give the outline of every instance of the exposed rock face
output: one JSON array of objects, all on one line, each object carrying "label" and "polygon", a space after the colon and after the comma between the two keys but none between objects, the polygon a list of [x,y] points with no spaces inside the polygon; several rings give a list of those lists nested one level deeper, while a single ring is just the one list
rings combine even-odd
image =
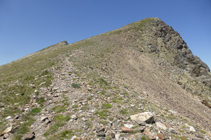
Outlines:
[{"label": "exposed rock face", "polygon": [[[155,35],[151,35],[156,38],[156,42],[151,43],[154,44],[153,51],[156,51],[156,53],[158,49],[163,53],[167,52],[168,54],[165,55],[171,54],[172,56],[173,54],[173,64],[181,68],[186,70],[191,73],[192,76],[197,77],[204,75],[208,75],[208,72],[210,72],[210,70],[208,66],[203,62],[202,63],[201,59],[196,56],[194,56],[189,48],[186,43],[179,34],[179,33],[175,31],[172,27],[169,26],[159,19],[158,18],[149,23],[149,28],[152,28],[149,30],[156,30],[152,33]],[[157,48],[155,47],[156,45],[157,47]]]}]

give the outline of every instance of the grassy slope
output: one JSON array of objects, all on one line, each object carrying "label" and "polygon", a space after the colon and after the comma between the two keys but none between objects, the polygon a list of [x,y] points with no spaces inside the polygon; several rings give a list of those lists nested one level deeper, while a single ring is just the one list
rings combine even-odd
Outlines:
[{"label": "grassy slope", "polygon": [[[141,55],[140,51],[133,53],[139,49],[136,44],[129,38],[139,38],[143,35],[137,32],[144,29],[144,25],[154,19],[150,18],[124,26],[119,29],[84,40],[62,47],[58,45],[47,48],[38,52],[34,55],[19,60],[2,66],[0,68],[0,95],[1,93],[0,104],[4,104],[4,110],[1,110],[0,123],[0,134],[6,126],[5,117],[10,116],[14,117],[16,113],[19,114],[23,111],[19,108],[30,102],[30,96],[34,91],[42,86],[49,86],[53,77],[51,73],[48,69],[55,66],[60,60],[56,57],[62,54],[69,54],[78,50],[84,53],[78,55],[71,60],[80,71],[80,73],[86,73],[90,83],[90,85],[94,85],[97,80],[101,77],[99,73],[87,71],[87,67],[91,66],[95,69],[103,69],[112,79],[106,79],[109,83],[113,80],[119,81],[127,87],[138,87],[134,90],[142,90],[148,88],[155,89],[148,92],[158,92],[164,89],[168,82],[163,82],[161,86],[159,82],[165,77],[161,71],[153,71],[149,68],[154,66],[153,62],[154,56]],[[35,108],[19,121],[17,124],[21,121],[29,120],[27,124],[19,130],[20,134],[23,134],[29,131],[29,126],[34,122],[33,117],[41,108]],[[177,86],[169,84],[170,86],[166,90],[170,92],[172,90],[177,90]],[[156,78],[161,75],[163,77]],[[39,85],[44,82],[46,84]],[[149,87],[148,83],[152,84]],[[152,59],[148,58],[152,56]],[[56,49],[51,49],[53,47]]]},{"label": "grassy slope", "polygon": [[[31,98],[32,93],[37,89],[43,86],[47,87],[51,84],[51,80],[53,79],[51,72],[46,69],[55,66],[59,60],[55,58],[59,55],[80,47],[83,43],[87,45],[90,44],[90,40],[84,40],[73,44],[62,47],[58,45],[53,45],[52,47],[57,47],[59,49],[50,49],[51,47],[48,48],[47,47],[48,51],[45,49],[38,52],[34,55],[9,63],[0,67],[0,92],[1,96],[0,101],[0,105],[5,106],[1,108],[0,123],[0,134],[9,124],[5,121],[5,117],[10,116],[15,117],[15,115],[20,114],[25,110],[20,109],[28,104]],[[29,127],[33,122],[33,114],[34,110],[33,110],[27,114],[19,121],[16,123],[18,124],[22,121],[30,121],[20,130],[20,134],[25,133],[29,131]]]}]

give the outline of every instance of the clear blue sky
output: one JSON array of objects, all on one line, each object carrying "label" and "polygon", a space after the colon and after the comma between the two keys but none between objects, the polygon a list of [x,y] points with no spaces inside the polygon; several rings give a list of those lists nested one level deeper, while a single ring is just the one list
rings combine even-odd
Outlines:
[{"label": "clear blue sky", "polygon": [[0,65],[8,63],[12,61],[61,41],[66,40],[70,43],[74,43],[74,42],[119,28],[127,24],[149,17],[158,17],[179,32],[182,37],[186,42],[193,53],[199,57],[211,68],[211,0],[0,0]]}]

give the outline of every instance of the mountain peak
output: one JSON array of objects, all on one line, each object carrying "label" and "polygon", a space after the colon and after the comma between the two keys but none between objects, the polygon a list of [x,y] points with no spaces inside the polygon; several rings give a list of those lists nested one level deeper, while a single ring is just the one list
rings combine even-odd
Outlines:
[{"label": "mountain peak", "polygon": [[140,21],[129,24],[121,28],[68,45],[67,41],[63,41],[39,51],[19,60],[0,67],[0,139],[8,139],[13,138],[18,140],[25,139],[41,140],[46,139],[116,139],[158,139],[191,139],[198,137],[205,139],[211,138],[211,131],[210,127],[211,121],[211,100],[210,96],[211,86],[211,78],[210,69],[198,57],[194,56],[184,40],[174,29],[158,18],[147,18]]}]

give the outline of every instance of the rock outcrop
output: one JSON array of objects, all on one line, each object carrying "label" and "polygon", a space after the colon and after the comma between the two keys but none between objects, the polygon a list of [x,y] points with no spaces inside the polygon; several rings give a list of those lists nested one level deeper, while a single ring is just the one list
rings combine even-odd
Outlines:
[{"label": "rock outcrop", "polygon": [[194,56],[184,40],[182,38],[179,33],[174,30],[171,26],[169,26],[161,20],[157,18],[150,22],[147,28],[151,28],[147,30],[155,30],[151,32],[150,31],[151,36],[157,41],[149,40],[154,43],[152,44],[154,45],[150,45],[152,52],[157,52],[164,53],[167,55],[172,55],[173,61],[172,61],[174,65],[178,66],[178,67],[186,70],[191,73],[192,76],[197,77],[204,75],[206,75],[207,76],[210,71],[209,67],[196,56]]}]

